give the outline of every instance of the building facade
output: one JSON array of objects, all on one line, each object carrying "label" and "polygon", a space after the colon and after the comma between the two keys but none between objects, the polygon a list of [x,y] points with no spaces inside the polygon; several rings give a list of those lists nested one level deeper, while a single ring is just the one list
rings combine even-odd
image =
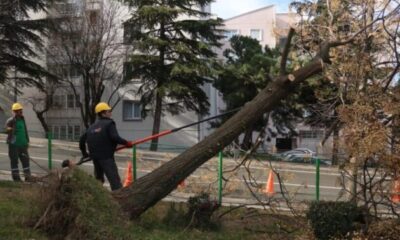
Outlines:
[{"label": "building facade", "polygon": [[[298,16],[294,13],[277,13],[274,4],[251,11],[224,20],[225,40],[222,48],[219,52],[219,55],[222,59],[222,54],[225,49],[230,47],[229,44],[229,40],[232,36],[237,35],[247,36],[258,40],[263,47],[275,48],[276,47],[283,48],[286,41],[289,29],[295,25],[299,21]],[[296,129],[298,136],[289,138],[284,136],[279,135],[269,138],[268,137],[263,150],[271,152],[289,150],[295,148],[307,148],[312,150],[321,155],[329,156],[332,150],[331,138],[327,142],[324,146],[320,145],[325,133],[324,129],[312,128],[300,123],[296,125]],[[268,127],[274,129],[272,125]]]},{"label": "building facade", "polygon": [[[236,34],[249,36],[259,40],[262,45],[273,48],[284,44],[289,27],[297,22],[295,14],[289,13],[276,13],[275,6],[271,5],[224,20],[225,37],[222,49],[215,49],[221,58],[223,50],[229,47],[229,38]],[[141,113],[140,96],[136,93],[140,85],[139,81],[116,91],[112,82],[106,85],[102,100],[113,104],[113,118],[117,124],[118,129],[122,137],[131,140],[142,138],[151,135],[153,122],[151,114],[143,120]],[[85,129],[81,119],[80,104],[83,96],[83,92],[74,93],[68,84],[61,85],[54,91],[53,106],[46,114],[46,119],[54,138],[58,139],[76,141]],[[328,151],[319,145],[324,132],[320,129],[312,129],[306,126],[298,125],[299,137],[287,139],[279,136],[268,141],[264,147],[265,151],[273,151],[273,149],[289,149],[299,147],[306,147],[323,154]],[[181,150],[197,143],[213,131],[207,122],[164,137],[160,139],[160,149]],[[110,0],[71,0],[57,2],[53,10],[49,12],[50,15],[67,16],[75,14],[78,8],[83,13],[95,16],[99,14],[105,2]],[[188,112],[174,116],[167,113],[163,116],[160,128],[164,130],[178,127],[203,119],[194,112]],[[29,108],[28,99],[38,94],[37,90],[31,89],[26,89],[20,99],[28,108],[25,113],[30,123],[30,131],[33,136],[44,136],[45,134],[33,111]],[[221,113],[226,109],[221,95],[211,84],[202,86],[209,99],[210,107],[209,115],[202,118],[213,116]],[[73,67],[66,65],[62,67],[62,76],[73,81],[76,89],[84,89],[80,84],[80,76]],[[120,17],[121,24],[128,17],[128,10],[125,6]],[[54,37],[48,39],[48,46],[57,45],[58,38]],[[52,60],[47,56],[45,63],[50,68],[54,67]],[[123,24],[120,25],[120,40],[124,39]],[[203,9],[210,12],[212,8],[208,6]],[[121,55],[119,58],[123,59],[127,56]]]}]

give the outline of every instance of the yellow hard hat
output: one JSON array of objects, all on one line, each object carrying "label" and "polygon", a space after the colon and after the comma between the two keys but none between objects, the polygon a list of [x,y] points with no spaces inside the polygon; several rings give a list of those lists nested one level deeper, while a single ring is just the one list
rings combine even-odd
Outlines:
[{"label": "yellow hard hat", "polygon": [[95,108],[95,113],[99,113],[103,111],[111,110],[111,108],[108,104],[104,102],[101,102],[97,104]]},{"label": "yellow hard hat", "polygon": [[14,103],[12,106],[12,111],[22,110],[23,108],[21,104],[19,103]]}]

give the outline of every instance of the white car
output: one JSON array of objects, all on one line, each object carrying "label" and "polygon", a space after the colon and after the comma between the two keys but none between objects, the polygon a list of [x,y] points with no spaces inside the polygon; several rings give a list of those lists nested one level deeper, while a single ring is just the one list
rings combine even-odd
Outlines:
[{"label": "white car", "polygon": [[301,157],[305,158],[310,157],[310,158],[316,155],[316,152],[313,151],[309,149],[305,148],[296,148],[282,153],[281,155],[284,159],[288,159],[293,156]]}]

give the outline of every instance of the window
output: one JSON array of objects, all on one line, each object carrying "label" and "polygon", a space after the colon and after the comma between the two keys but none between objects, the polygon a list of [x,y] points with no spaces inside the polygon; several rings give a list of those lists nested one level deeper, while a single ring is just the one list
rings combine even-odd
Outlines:
[{"label": "window", "polygon": [[323,131],[321,130],[300,130],[299,133],[300,138],[307,139],[315,139],[322,138],[323,136]]},{"label": "window", "polygon": [[259,41],[262,41],[262,30],[260,29],[251,29],[250,32],[250,37],[255,39]]},{"label": "window", "polygon": [[62,73],[62,77],[65,79],[74,78],[76,78],[80,76],[78,68],[71,65],[63,65],[61,68]]},{"label": "window", "polygon": [[81,131],[81,127],[78,125],[66,125],[64,126],[53,126],[50,128],[52,131],[53,136],[52,134],[53,139],[70,140],[74,141],[78,141],[80,139]]},{"label": "window", "polygon": [[89,15],[89,24],[92,25],[96,25],[98,22],[98,12],[96,11],[91,11]]},{"label": "window", "polygon": [[238,35],[239,35],[239,30],[225,30],[224,35],[226,39],[227,37],[227,40],[231,39],[233,36]]},{"label": "window", "polygon": [[77,5],[73,3],[56,3],[54,6],[56,10],[59,14],[66,15],[70,15],[74,14],[77,10]]},{"label": "window", "polygon": [[80,127],[79,125],[75,125],[74,128],[74,138],[72,139],[76,140],[79,140],[81,134]]},{"label": "window", "polygon": [[71,140],[74,139],[74,134],[73,129],[74,131],[73,126],[68,125],[67,127],[68,131],[68,134],[67,139]]},{"label": "window", "polygon": [[123,68],[123,72],[124,80],[129,80],[133,78],[133,68],[132,63],[128,62],[124,62]]},{"label": "window", "polygon": [[279,43],[278,44],[279,48],[284,48],[287,40],[287,37],[280,37],[279,39]]},{"label": "window", "polygon": [[75,98],[75,107],[78,108],[80,107],[80,96],[78,93]]},{"label": "window", "polygon": [[124,32],[123,35],[123,42],[126,44],[130,44],[135,40],[135,36],[137,36],[143,32],[144,32],[143,29],[142,29],[135,24],[131,22],[128,21],[123,23]]},{"label": "window", "polygon": [[67,127],[65,126],[60,126],[60,130],[59,139],[63,140],[67,139]]},{"label": "window", "polygon": [[140,120],[141,118],[141,106],[139,102],[135,101],[124,101],[123,104],[123,119],[124,121],[131,120]]},{"label": "window", "polygon": [[80,96],[79,94],[75,96],[75,94],[68,94],[67,97],[67,108],[78,108],[80,103]]},{"label": "window", "polygon": [[74,108],[75,106],[75,96],[72,94],[68,94],[67,97],[67,107],[70,108]]},{"label": "window", "polygon": [[54,95],[53,98],[53,106],[54,108],[63,109],[65,108],[65,95]]},{"label": "window", "polygon": [[51,136],[55,139],[59,139],[59,127],[57,126],[53,126],[53,136]]}]

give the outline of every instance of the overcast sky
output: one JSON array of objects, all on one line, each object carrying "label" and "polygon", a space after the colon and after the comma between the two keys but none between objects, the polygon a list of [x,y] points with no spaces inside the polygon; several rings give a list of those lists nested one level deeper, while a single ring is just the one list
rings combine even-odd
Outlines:
[{"label": "overcast sky", "polygon": [[289,3],[293,0],[216,0],[211,6],[211,12],[215,14],[224,19],[228,18],[250,11],[267,6],[272,4],[276,5],[277,12],[287,12]]}]

